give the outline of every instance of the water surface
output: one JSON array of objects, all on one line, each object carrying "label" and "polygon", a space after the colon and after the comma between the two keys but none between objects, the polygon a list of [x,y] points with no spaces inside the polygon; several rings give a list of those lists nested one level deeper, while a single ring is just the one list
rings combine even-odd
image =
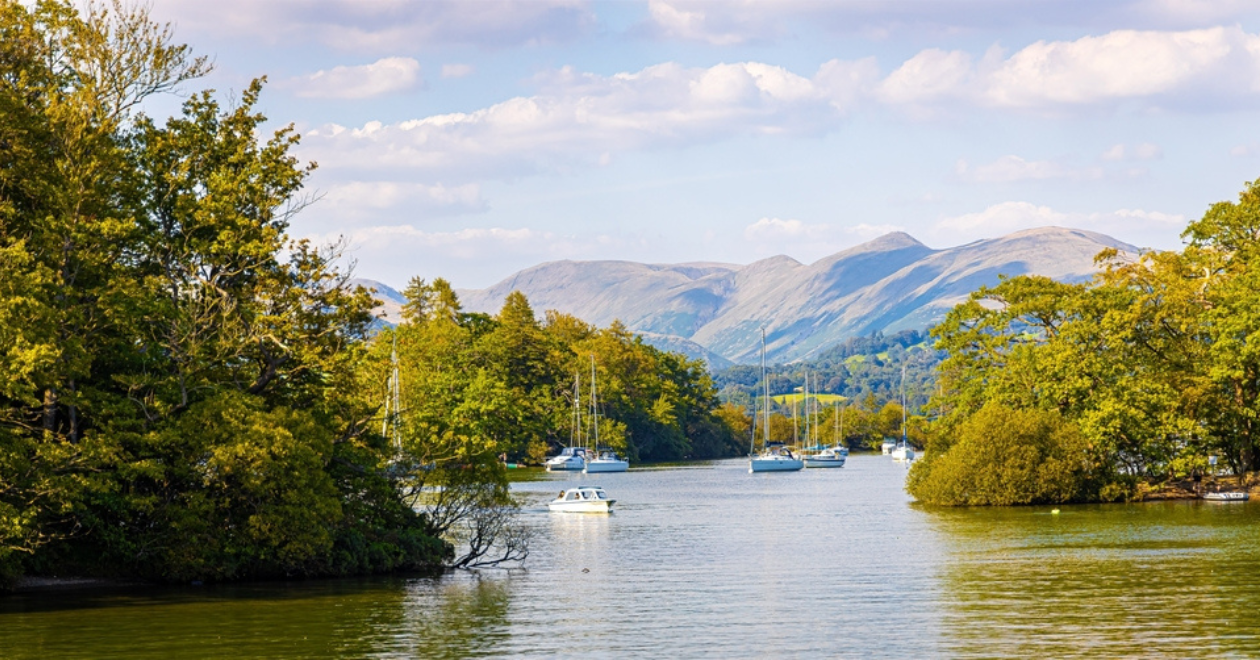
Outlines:
[{"label": "water surface", "polygon": [[[1260,657],[1260,507],[1249,504],[1185,502],[1081,507],[945,510],[914,506],[902,489],[906,468],[880,456],[853,456],[845,469],[748,475],[746,460],[595,476],[525,472],[514,488],[527,505],[524,519],[538,532],[525,570],[455,573],[439,578],[390,578],[18,595],[0,598],[0,657],[434,657],[851,657],[1207,656]],[[561,488],[582,483],[600,484],[619,502],[613,515],[553,514],[544,506]]]}]

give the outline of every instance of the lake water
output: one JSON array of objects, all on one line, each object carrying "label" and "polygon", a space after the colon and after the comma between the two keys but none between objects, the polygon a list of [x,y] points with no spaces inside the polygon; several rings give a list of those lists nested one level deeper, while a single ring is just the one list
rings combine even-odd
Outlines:
[{"label": "lake water", "polygon": [[[1051,508],[944,510],[913,506],[903,489],[906,468],[882,456],[861,455],[842,469],[749,475],[746,460],[590,476],[521,471],[514,488],[527,504],[524,520],[538,531],[525,570],[458,573],[439,578],[392,578],[0,596],[0,657],[185,658],[210,657],[718,657],[1046,657],[1083,656],[1260,657],[1260,505],[1183,502]],[[550,513],[544,505],[562,488],[580,483],[600,484],[619,502],[613,515]]]}]

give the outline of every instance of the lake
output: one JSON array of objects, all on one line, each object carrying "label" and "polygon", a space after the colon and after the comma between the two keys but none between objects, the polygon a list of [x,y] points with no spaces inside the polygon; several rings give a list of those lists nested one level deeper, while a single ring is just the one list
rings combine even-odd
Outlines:
[{"label": "lake", "polygon": [[[0,657],[186,658],[211,657],[713,657],[724,658],[799,657],[1260,656],[1260,503],[1171,502],[1050,508],[943,510],[913,505],[903,489],[906,468],[883,456],[855,455],[843,469],[749,475],[746,459],[593,476],[520,470],[513,488],[526,503],[524,520],[537,531],[525,569],[459,572],[438,578],[375,578],[240,585],[22,594],[0,598]],[[560,489],[581,483],[602,485],[618,503],[613,515],[550,513],[545,505]]]}]

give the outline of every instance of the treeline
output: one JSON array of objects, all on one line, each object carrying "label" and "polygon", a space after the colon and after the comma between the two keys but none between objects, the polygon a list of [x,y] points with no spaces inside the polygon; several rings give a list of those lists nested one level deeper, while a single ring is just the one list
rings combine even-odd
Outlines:
[{"label": "treeline", "polygon": [[[855,403],[873,398],[879,404],[902,401],[903,367],[905,396],[910,411],[923,411],[934,392],[936,379],[935,369],[943,355],[934,349],[926,331],[906,330],[890,335],[877,332],[867,336],[851,338],[827,350],[816,358],[793,363],[767,365],[767,379],[772,397],[802,390],[808,373],[811,392],[842,396]],[[735,365],[715,373],[713,379],[724,401],[747,406],[753,394],[762,392],[761,365]]]},{"label": "treeline", "polygon": [[[400,372],[403,436],[421,463],[460,452],[474,438],[485,446],[471,453],[500,455],[513,462],[539,463],[580,436],[587,447],[593,432],[589,413],[592,367],[597,391],[600,446],[621,452],[633,461],[657,461],[734,456],[742,447],[730,409],[721,416],[716,392],[702,362],[651,347],[618,323],[601,330],[569,315],[548,310],[541,323],[521,292],[510,293],[497,316],[465,312],[447,281],[413,279],[404,292],[403,323],[378,335],[370,353],[381,383],[396,346]],[[575,383],[579,388],[580,428],[574,426]]]},{"label": "treeline", "polygon": [[932,404],[945,412],[930,434],[925,458],[913,467],[907,489],[921,501],[944,504],[1006,504],[1114,500],[1134,497],[1152,484],[1208,472],[1210,455],[1237,475],[1260,468],[1260,182],[1252,182],[1236,202],[1216,203],[1181,235],[1187,244],[1182,252],[1147,251],[1135,260],[1110,250],[1098,255],[1104,270],[1090,283],[1072,285],[1032,276],[1014,277],[973,294],[970,301],[954,309],[932,333],[948,356],[940,368],[943,393]]}]

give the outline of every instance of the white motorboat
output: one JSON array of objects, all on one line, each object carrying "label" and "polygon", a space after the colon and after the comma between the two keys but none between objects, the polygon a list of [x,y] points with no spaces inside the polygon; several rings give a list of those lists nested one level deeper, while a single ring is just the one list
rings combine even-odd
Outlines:
[{"label": "white motorboat", "polygon": [[582,447],[565,447],[560,454],[551,458],[546,461],[545,466],[547,471],[580,471],[584,469],[586,465],[586,449]]},{"label": "white motorboat", "polygon": [[891,455],[893,451],[897,448],[897,443],[889,439],[885,439],[881,446],[881,450],[883,455]]},{"label": "white motorboat", "polygon": [[603,473],[626,472],[628,469],[628,461],[620,458],[615,452],[609,451],[602,451],[597,456],[589,458],[586,462],[584,470],[587,474],[594,473]]},{"label": "white motorboat", "polygon": [[1249,493],[1240,491],[1233,491],[1229,492],[1206,492],[1201,495],[1202,499],[1211,501],[1230,502],[1241,502],[1249,500]]},{"label": "white motorboat", "polygon": [[609,498],[603,488],[599,486],[578,486],[560,492],[559,496],[548,504],[548,508],[552,511],[563,512],[590,513],[607,513],[611,512],[615,500]]},{"label": "white motorboat", "polygon": [[815,454],[809,455],[804,458],[804,463],[806,468],[821,468],[844,467],[846,461],[848,456],[848,449],[844,447],[829,447]]}]

